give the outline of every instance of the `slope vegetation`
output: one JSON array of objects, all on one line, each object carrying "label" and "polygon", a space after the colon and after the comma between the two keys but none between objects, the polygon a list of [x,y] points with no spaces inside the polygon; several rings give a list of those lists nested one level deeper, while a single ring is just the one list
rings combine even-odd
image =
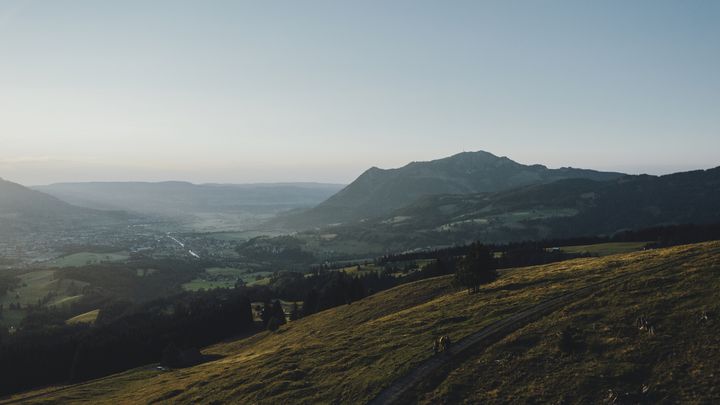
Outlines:
[{"label": "slope vegetation", "polygon": [[[150,367],[75,386],[28,393],[13,399],[26,403],[87,401],[97,403],[197,402],[274,403],[365,403],[432,356],[432,338],[448,333],[457,342],[487,326],[566,293],[625,274],[631,275],[625,285],[602,289],[537,320],[529,321],[487,351],[477,346],[474,361],[457,362],[453,359],[447,369],[413,391],[414,397],[430,403],[482,399],[503,401],[518,393],[519,398],[582,399],[572,396],[572,389],[586,389],[588,399],[601,398],[610,389],[620,389],[626,376],[636,383],[656,380],[671,390],[669,375],[687,373],[708,376],[717,375],[718,322],[695,323],[695,313],[705,307],[712,313],[716,309],[720,282],[720,241],[597,258],[581,259],[542,266],[506,270],[496,282],[483,287],[480,293],[471,295],[453,288],[449,277],[435,278],[397,287],[349,305],[331,309],[283,326],[278,333],[262,333],[249,338],[208,347],[203,352],[220,359],[186,369],[159,372]],[[558,353],[556,331],[567,322],[588,334],[585,352]],[[709,386],[684,377],[686,393],[678,388],[679,399],[708,394]],[[641,312],[656,323],[656,334],[651,338],[636,331],[634,320]],[[596,378],[590,375],[595,366],[600,367]],[[658,360],[644,364],[653,353]],[[700,352],[715,358],[700,359]],[[506,383],[497,372],[509,376]]]},{"label": "slope vegetation", "polygon": [[[497,343],[459,361],[427,381],[415,390],[413,401],[428,404],[459,403],[707,403],[717,403],[720,397],[717,379],[720,369],[720,259],[717,254],[708,252],[697,256],[682,266],[670,266],[646,276],[629,280],[622,285],[598,289],[592,296],[580,300],[546,317],[517,330]],[[649,326],[638,325],[638,318],[644,318]]]},{"label": "slope vegetation", "polygon": [[584,179],[569,179],[494,193],[428,196],[383,218],[330,229],[337,241],[354,241],[377,244],[395,250],[436,245],[456,244],[478,239],[488,241],[514,241],[531,239],[560,238],[584,235],[609,234],[625,229],[638,229],[662,225],[691,223],[706,224],[720,222],[720,168],[694,171],[661,176],[627,176],[613,180],[600,182]]}]

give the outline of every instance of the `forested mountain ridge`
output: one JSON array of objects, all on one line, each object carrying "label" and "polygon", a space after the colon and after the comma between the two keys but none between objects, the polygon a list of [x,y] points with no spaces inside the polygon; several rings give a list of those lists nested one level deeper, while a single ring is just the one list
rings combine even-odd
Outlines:
[{"label": "forested mountain ridge", "polygon": [[692,223],[703,224],[720,222],[720,167],[712,169],[678,173],[661,176],[626,176],[609,181],[596,181],[585,179],[568,179],[546,184],[539,184],[493,193],[454,194],[427,196],[382,218],[331,228],[339,239],[357,239],[369,241],[396,249],[459,243],[474,240],[499,242],[585,235],[611,234],[620,230],[674,224]]},{"label": "forested mountain ridge", "polygon": [[425,162],[413,162],[401,168],[384,170],[376,167],[370,168],[349,185],[313,209],[282,218],[279,222],[289,227],[299,229],[338,223],[344,223],[386,215],[425,196],[445,194],[457,194],[461,195],[484,192],[495,192],[535,184],[541,184],[569,178],[581,178],[602,181],[619,178],[623,174],[571,168],[550,169],[542,165],[523,165],[505,157],[499,157],[484,151],[460,153],[446,158]]}]

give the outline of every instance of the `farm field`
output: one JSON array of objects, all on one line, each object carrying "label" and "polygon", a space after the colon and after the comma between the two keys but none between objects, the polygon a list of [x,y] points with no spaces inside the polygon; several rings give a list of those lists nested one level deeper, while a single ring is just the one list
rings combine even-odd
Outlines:
[{"label": "farm field", "polygon": [[[618,286],[603,288],[543,318],[523,326],[486,351],[475,354],[472,361],[458,363],[437,378],[438,384],[418,387],[416,397],[427,403],[478,401],[505,403],[511,398],[529,401],[598,403],[608,396],[608,390],[635,390],[648,383],[654,398],[671,402],[703,402],[698,393],[710,392],[713,376],[720,372],[720,322],[697,323],[697,314],[706,308],[713,318],[718,312],[720,284],[720,241],[595,258],[588,258],[504,271],[501,277],[472,295],[456,290],[448,276],[403,285],[350,304],[335,308],[283,325],[278,333],[264,332],[251,337],[204,348],[203,353],[220,356],[217,360],[189,368],[167,371],[138,370],[48,394],[41,398],[27,398],[27,403],[81,401],[100,403],[194,402],[277,403],[365,403],[396,379],[430,356],[433,338],[447,333],[455,342],[500,319],[533,306],[545,300],[620,275],[651,269]],[[578,328],[586,338],[583,351],[570,354],[558,351],[558,333],[567,326]],[[654,321],[658,332],[653,337],[638,332],[634,320],[642,313]],[[672,393],[667,389],[671,376],[682,379],[685,390]],[[572,385],[565,382],[574,374],[580,375]],[[498,378],[508,378],[508,384],[493,383]],[[458,381],[467,383],[467,390],[457,386]],[[581,384],[584,394],[576,394]],[[657,353],[676,353],[662,357]]]},{"label": "farm field", "polygon": [[283,235],[283,232],[267,231],[261,231],[247,230],[249,231],[227,232],[218,232],[205,234],[207,237],[219,240],[228,241],[246,241],[257,237],[264,236],[269,236],[271,237]]},{"label": "farm field", "polygon": [[69,324],[73,324],[86,323],[91,324],[95,322],[99,314],[100,310],[96,309],[83,314],[81,314],[67,320],[66,323]]},{"label": "farm field", "polygon": [[45,267],[53,267],[57,268],[68,267],[77,267],[105,262],[111,262],[124,261],[130,258],[126,252],[104,253],[81,252],[57,258],[45,263]]},{"label": "farm field", "polygon": [[[77,280],[64,279],[60,280],[55,278],[55,270],[49,269],[31,271],[17,276],[21,280],[18,288],[10,291],[4,295],[0,297],[0,302],[6,310],[3,313],[3,318],[0,318],[0,322],[11,326],[15,326],[24,318],[26,310],[25,307],[29,305],[35,306],[40,301],[50,297],[46,305],[50,306],[54,305],[59,306],[68,304],[80,297],[81,289],[88,284]],[[21,310],[8,310],[10,304],[20,304]]]},{"label": "farm field", "polygon": [[609,243],[604,243],[588,245],[566,246],[560,248],[560,250],[570,253],[587,253],[599,256],[604,256],[623,253],[627,253],[641,250],[650,242],[613,242]]},{"label": "farm field", "polygon": [[22,274],[17,277],[21,279],[20,287],[7,293],[4,297],[0,297],[0,302],[6,306],[10,303],[19,303],[23,306],[30,305],[34,305],[50,293],[55,293],[55,302],[77,295],[76,291],[88,284],[82,281],[65,279],[60,280],[56,279],[54,270],[39,270]]},{"label": "farm field", "polygon": [[270,282],[270,277],[264,277],[247,283],[248,286],[259,286],[268,285]]},{"label": "farm field", "polygon": [[350,275],[357,276],[363,275],[368,273],[377,272],[382,269],[373,264],[369,264],[367,265],[358,265],[348,266],[340,268],[335,271],[343,272]]},{"label": "farm field", "polygon": [[249,285],[258,285],[257,283],[262,282],[273,273],[267,271],[249,272],[245,269],[222,267],[206,268],[204,274],[197,278],[187,283],[183,284],[183,288],[188,291],[197,291],[201,289],[208,290],[218,288],[234,288],[237,280],[241,280]]},{"label": "farm field", "polygon": [[235,281],[215,281],[196,279],[182,285],[182,288],[187,291],[211,290],[214,289],[227,289],[234,288],[235,284]]},{"label": "farm field", "polygon": [[[395,267],[397,270],[397,274],[393,274],[398,277],[402,277],[420,269],[435,260],[429,259],[419,259],[410,261],[391,263],[388,264],[389,267]],[[370,263],[368,264],[360,264],[343,267],[335,270],[336,271],[340,271],[353,276],[361,276],[370,273],[376,273],[382,271],[385,267]]]}]

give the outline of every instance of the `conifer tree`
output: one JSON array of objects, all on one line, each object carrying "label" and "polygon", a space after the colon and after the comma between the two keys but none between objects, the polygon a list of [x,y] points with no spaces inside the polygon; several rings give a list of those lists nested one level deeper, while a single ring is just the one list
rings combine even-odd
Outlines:
[{"label": "conifer tree", "polygon": [[497,262],[492,251],[480,243],[472,245],[468,253],[458,264],[455,276],[456,283],[461,286],[468,289],[468,293],[475,293],[479,291],[480,285],[494,281],[498,276],[496,269],[497,267]]}]

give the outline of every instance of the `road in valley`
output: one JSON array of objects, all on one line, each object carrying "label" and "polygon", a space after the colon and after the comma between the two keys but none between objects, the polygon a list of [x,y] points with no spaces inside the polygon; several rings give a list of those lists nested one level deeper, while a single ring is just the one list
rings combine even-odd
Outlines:
[{"label": "road in valley", "polygon": [[[166,236],[173,241],[178,244],[181,248],[186,249],[186,248],[185,244],[176,238],[170,235],[170,233],[167,233]],[[199,259],[200,257],[197,253],[192,250],[188,249],[187,250],[188,254],[189,254],[193,257]]]}]

